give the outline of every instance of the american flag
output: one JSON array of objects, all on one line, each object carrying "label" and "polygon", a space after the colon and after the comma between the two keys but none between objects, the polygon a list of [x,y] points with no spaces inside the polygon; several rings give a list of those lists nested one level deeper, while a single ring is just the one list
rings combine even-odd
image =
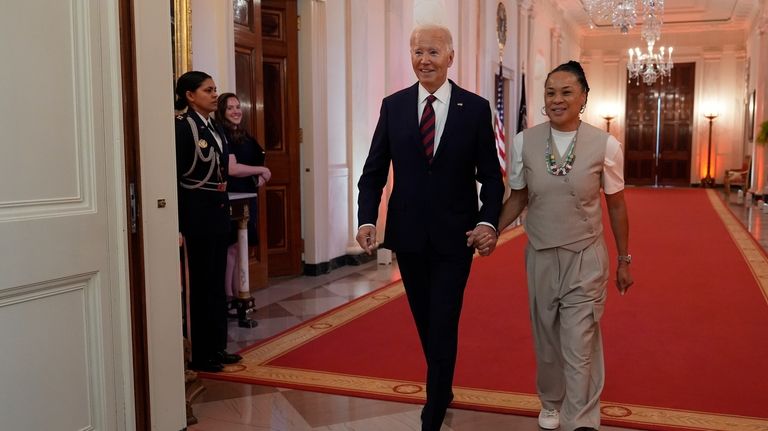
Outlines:
[{"label": "american flag", "polygon": [[518,122],[517,133],[521,132],[527,128],[527,111],[525,89],[525,75],[523,72],[521,80],[521,98],[519,111],[518,118]]},{"label": "american flag", "polygon": [[500,63],[499,72],[495,77],[496,89],[496,111],[494,116],[493,127],[494,131],[496,148],[502,176],[506,178],[506,149],[504,129],[504,83],[505,81],[502,74],[502,67]]}]

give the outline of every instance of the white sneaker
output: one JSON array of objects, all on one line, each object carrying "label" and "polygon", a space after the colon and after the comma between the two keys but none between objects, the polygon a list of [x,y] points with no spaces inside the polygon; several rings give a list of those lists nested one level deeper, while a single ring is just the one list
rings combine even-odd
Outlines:
[{"label": "white sneaker", "polygon": [[551,410],[542,408],[538,417],[538,424],[540,428],[550,430],[556,429],[560,426],[559,418],[559,414],[558,410],[554,409]]}]

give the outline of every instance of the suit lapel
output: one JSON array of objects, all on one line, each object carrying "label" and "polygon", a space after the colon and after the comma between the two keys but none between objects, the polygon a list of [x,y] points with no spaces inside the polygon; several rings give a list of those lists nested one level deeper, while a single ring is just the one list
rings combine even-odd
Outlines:
[{"label": "suit lapel", "polygon": [[455,136],[455,130],[459,127],[458,123],[460,119],[464,104],[464,91],[452,81],[449,80],[452,86],[451,92],[450,103],[448,107],[448,111],[443,130],[437,149],[433,157],[432,163],[435,163],[436,159],[450,146],[451,142],[450,136]]}]

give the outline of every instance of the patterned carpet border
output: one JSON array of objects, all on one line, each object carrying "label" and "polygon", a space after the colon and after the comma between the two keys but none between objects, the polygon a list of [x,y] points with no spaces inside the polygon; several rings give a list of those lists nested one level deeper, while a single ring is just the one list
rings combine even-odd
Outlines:
[{"label": "patterned carpet border", "polygon": [[[425,394],[422,382],[392,380],[293,368],[271,366],[269,362],[403,295],[402,281],[395,281],[389,285],[286,331],[243,352],[244,360],[240,365],[222,373],[201,375],[213,379],[262,384],[331,393],[352,395],[361,394],[371,398],[418,403],[424,402]],[[762,431],[768,431],[768,423],[765,419],[614,403],[603,399],[601,410],[604,424],[653,430]],[[454,386],[454,407],[535,416],[541,407],[536,394],[516,393]],[[726,206],[715,191],[708,189],[707,194],[710,202],[744,257],[768,302],[768,259],[760,247]],[[524,234],[523,227],[519,227],[502,233],[500,244]]]}]

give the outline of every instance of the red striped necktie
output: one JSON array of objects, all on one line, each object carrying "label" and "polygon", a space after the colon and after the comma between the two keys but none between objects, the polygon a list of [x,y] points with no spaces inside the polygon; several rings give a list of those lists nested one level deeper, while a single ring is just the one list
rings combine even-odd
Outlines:
[{"label": "red striped necktie", "polygon": [[420,122],[420,130],[422,142],[424,149],[425,155],[430,163],[432,161],[434,150],[435,126],[435,113],[433,107],[433,103],[437,98],[433,95],[429,95],[427,98],[427,102],[423,111]]}]

